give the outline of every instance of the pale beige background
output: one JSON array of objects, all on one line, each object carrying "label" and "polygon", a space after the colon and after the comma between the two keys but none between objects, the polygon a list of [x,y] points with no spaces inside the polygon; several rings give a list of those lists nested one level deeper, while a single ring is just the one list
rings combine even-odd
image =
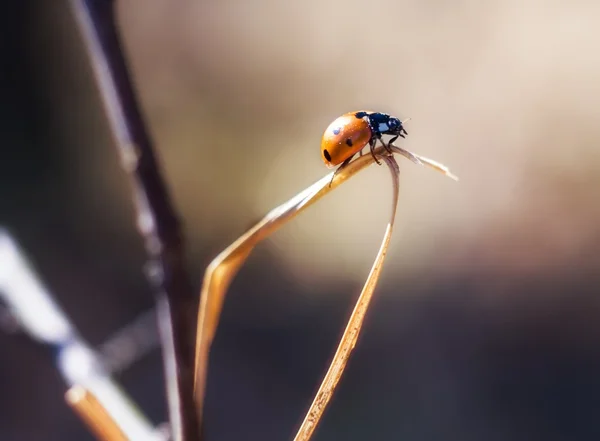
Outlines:
[{"label": "pale beige background", "polygon": [[[234,1],[212,2],[149,0],[120,2],[118,12],[126,47],[146,114],[175,197],[183,213],[193,253],[208,240],[218,251],[266,212],[327,173],[318,155],[320,136],[331,120],[341,113],[360,108],[375,109],[411,118],[404,147],[447,164],[462,179],[458,184],[403,160],[400,216],[384,278],[391,282],[410,272],[455,272],[484,266],[510,272],[547,271],[575,257],[600,229],[600,172],[600,54],[599,4],[595,2],[495,1],[482,2],[352,1]],[[321,286],[338,277],[362,281],[377,250],[389,209],[390,187],[386,170],[372,167],[273,237],[269,243],[298,277]],[[108,157],[100,142],[72,152],[78,173],[98,175],[74,190],[73,201],[83,201],[91,191],[113,194],[103,214],[105,223],[129,214],[129,196],[114,157]],[[92,105],[75,93],[66,99],[76,114]],[[105,130],[101,113],[95,126],[76,136],[89,137],[89,130]],[[71,59],[71,68],[86,70],[86,59]],[[79,93],[95,93],[87,79]],[[63,35],[65,45],[74,45],[72,35]],[[61,124],[70,124],[68,114]]]}]

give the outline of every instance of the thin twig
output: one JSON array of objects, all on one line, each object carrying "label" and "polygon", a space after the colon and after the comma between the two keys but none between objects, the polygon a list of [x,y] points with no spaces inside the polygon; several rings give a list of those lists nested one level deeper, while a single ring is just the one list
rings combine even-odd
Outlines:
[{"label": "thin twig", "polygon": [[179,441],[199,441],[200,430],[193,398],[193,340],[195,325],[189,311],[194,308],[195,296],[185,269],[183,243],[179,221],[158,167],[151,141],[142,118],[123,53],[115,22],[113,0],[70,0],[83,33],[115,138],[123,166],[132,179],[139,229],[145,240],[145,245],[150,259],[149,277],[157,296],[157,305],[166,374],[171,426],[173,439]]}]

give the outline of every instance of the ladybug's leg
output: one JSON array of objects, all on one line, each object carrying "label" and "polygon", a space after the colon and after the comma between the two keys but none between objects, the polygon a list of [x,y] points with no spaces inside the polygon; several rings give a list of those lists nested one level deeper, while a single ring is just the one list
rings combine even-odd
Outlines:
[{"label": "ladybug's leg", "polygon": [[333,181],[333,180],[339,171],[343,168],[350,162],[354,155],[352,155],[344,161],[343,162],[334,172],[331,179],[329,186],[330,188]]},{"label": "ladybug's leg", "polygon": [[390,155],[394,153],[393,152],[391,148],[389,146],[395,139],[394,137],[386,146],[386,144],[381,138],[380,140],[385,149]]},{"label": "ladybug's leg", "polygon": [[369,142],[370,150],[371,154],[375,161],[378,165],[381,165],[375,154],[374,149],[377,139],[380,139],[381,142],[381,139],[379,138],[372,138]]},{"label": "ladybug's leg", "polygon": [[406,136],[408,134],[404,128],[402,128],[398,134],[389,141],[388,145],[392,144],[395,141],[400,137],[405,138],[405,134]]}]

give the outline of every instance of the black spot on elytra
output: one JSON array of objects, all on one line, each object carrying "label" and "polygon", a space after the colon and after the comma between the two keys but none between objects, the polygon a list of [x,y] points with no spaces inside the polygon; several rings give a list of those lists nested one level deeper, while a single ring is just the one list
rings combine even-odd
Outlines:
[{"label": "black spot on elytra", "polygon": [[337,135],[341,132],[341,128],[338,127],[338,128],[333,129],[333,133],[336,135]]},{"label": "black spot on elytra", "polygon": [[367,112],[357,112],[355,115],[355,116],[357,119],[361,119],[368,115]]},{"label": "black spot on elytra", "polygon": [[345,141],[348,146],[351,147],[353,146],[353,143],[351,139],[349,138],[347,138],[346,141]]},{"label": "black spot on elytra", "polygon": [[324,155],[327,160],[327,161],[331,161],[331,157],[328,151],[325,149],[323,153],[324,153]]}]

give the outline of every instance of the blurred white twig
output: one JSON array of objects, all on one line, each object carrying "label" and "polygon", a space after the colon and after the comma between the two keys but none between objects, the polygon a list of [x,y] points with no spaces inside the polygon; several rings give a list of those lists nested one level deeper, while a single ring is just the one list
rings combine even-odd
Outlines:
[{"label": "blurred white twig", "polygon": [[105,370],[99,357],[80,336],[69,320],[53,299],[51,294],[43,285],[14,240],[5,230],[0,229],[0,297],[4,299],[9,309],[21,327],[32,339],[55,348],[57,352],[57,366],[68,386],[78,385],[90,390],[131,441],[164,441],[164,433],[155,429],[134,405],[122,390],[111,378]]},{"label": "blurred white twig", "polygon": [[135,320],[116,332],[102,344],[96,348],[101,357],[104,366],[107,372],[112,374],[126,369],[146,354],[160,346],[160,341],[156,321],[156,310],[153,308],[138,316]]}]

